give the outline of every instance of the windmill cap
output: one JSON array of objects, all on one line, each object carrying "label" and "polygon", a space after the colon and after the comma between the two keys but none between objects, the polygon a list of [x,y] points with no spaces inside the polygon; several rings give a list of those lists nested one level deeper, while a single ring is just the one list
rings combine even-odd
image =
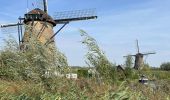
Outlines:
[{"label": "windmill cap", "polygon": [[33,20],[36,21],[45,21],[50,23],[54,26],[56,26],[56,24],[52,17],[42,10],[38,8],[36,8],[34,9],[26,14],[25,13],[25,18],[24,23],[26,23]]}]

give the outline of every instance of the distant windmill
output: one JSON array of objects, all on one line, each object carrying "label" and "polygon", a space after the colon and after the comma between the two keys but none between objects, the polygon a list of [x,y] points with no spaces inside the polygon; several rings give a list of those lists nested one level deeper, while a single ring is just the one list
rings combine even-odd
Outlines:
[{"label": "distant windmill", "polygon": [[143,65],[144,64],[143,57],[151,54],[157,54],[154,52],[140,53],[139,44],[138,45],[138,40],[136,40],[137,52],[137,54],[133,55],[128,55],[123,57],[134,56],[135,58],[134,70],[135,69],[137,69],[138,70],[139,68],[140,70]]},{"label": "distant windmill", "polygon": [[[43,0],[43,10],[42,7],[38,8],[36,8],[26,13],[23,18],[21,17],[17,18],[19,19],[18,23],[13,24],[1,25],[1,28],[5,28],[15,26],[17,26],[18,30],[18,39],[21,49],[24,49],[26,45],[30,40],[31,37],[35,36],[42,44],[47,45],[51,45],[55,46],[54,39],[55,36],[69,23],[74,21],[87,20],[92,19],[96,19],[97,17],[94,9],[80,10],[72,11],[60,12],[56,13],[54,18],[53,18],[49,15],[48,14],[48,9],[47,0]],[[53,28],[58,24],[62,24],[62,26],[58,31],[54,33]],[[25,29],[23,29],[23,26],[25,26]],[[28,2],[28,0],[27,0],[27,4]],[[29,27],[26,27],[27,26]]]}]

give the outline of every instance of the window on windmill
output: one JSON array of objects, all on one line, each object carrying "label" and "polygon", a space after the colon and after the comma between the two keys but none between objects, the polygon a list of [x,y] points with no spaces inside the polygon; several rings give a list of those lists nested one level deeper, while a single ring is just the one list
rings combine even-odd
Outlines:
[{"label": "window on windmill", "polygon": [[25,19],[32,20],[42,19],[42,16],[44,15],[40,14],[25,14]]},{"label": "window on windmill", "polygon": [[25,14],[25,19],[31,19],[31,18],[30,14]]}]

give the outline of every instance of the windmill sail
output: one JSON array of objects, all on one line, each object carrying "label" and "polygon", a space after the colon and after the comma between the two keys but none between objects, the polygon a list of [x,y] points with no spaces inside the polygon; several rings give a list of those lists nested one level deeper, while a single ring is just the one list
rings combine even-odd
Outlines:
[{"label": "windmill sail", "polygon": [[139,48],[138,40],[136,40],[137,52],[138,53],[140,53]]},{"label": "windmill sail", "polygon": [[9,24],[3,24],[0,26],[1,28],[10,27],[14,26],[23,25],[23,23],[13,23]]},{"label": "windmill sail", "polygon": [[47,0],[43,0],[44,10],[44,12],[48,13],[48,11]]},{"label": "windmill sail", "polygon": [[35,5],[36,3],[36,8],[38,8],[42,10],[44,10],[44,4],[43,0],[36,0]]},{"label": "windmill sail", "polygon": [[135,55],[129,55],[125,56],[122,57],[134,56],[137,56]]},{"label": "windmill sail", "polygon": [[66,23],[72,21],[77,21],[81,20],[96,19],[97,18],[95,9],[86,9],[88,10],[83,10],[69,11],[59,12],[55,13],[54,17],[55,21],[57,24],[61,24]]},{"label": "windmill sail", "polygon": [[156,52],[147,52],[145,53],[141,53],[144,55],[156,54]]}]

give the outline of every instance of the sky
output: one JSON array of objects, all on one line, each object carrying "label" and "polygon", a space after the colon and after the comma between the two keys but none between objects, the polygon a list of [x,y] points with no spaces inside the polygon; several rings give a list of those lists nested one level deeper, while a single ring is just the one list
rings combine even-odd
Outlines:
[{"label": "sky", "polygon": [[[170,61],[170,44],[169,46],[170,32],[170,0],[48,0],[48,6],[49,14],[54,18],[55,12],[86,9],[95,8],[98,16],[97,20],[91,20],[75,22],[72,22],[65,27],[55,38],[56,44],[60,51],[66,55],[69,65],[76,66],[86,66],[85,61],[85,55],[87,52],[87,48],[81,44],[82,37],[80,35],[79,29],[83,29],[91,36],[95,38],[99,45],[111,62],[118,64],[123,64],[125,60],[124,56],[128,54],[136,54],[137,50],[136,49],[136,45],[135,40],[137,39],[139,40],[140,52],[150,52],[154,51],[157,53],[154,55],[149,55],[146,57],[144,57],[144,61],[155,67],[159,67],[161,63]],[[19,16],[23,16],[27,10],[27,0],[0,0],[0,24],[12,23],[16,23]],[[35,3],[39,0],[28,0],[28,5],[29,11],[37,6],[40,6]],[[2,30],[0,33],[0,47],[4,46],[2,40],[8,37],[7,33]],[[15,32],[18,31],[14,28],[10,28],[9,32],[10,31],[15,38],[17,36]],[[62,26],[58,25],[54,29],[55,31]],[[33,7],[32,2],[34,5]]]}]

